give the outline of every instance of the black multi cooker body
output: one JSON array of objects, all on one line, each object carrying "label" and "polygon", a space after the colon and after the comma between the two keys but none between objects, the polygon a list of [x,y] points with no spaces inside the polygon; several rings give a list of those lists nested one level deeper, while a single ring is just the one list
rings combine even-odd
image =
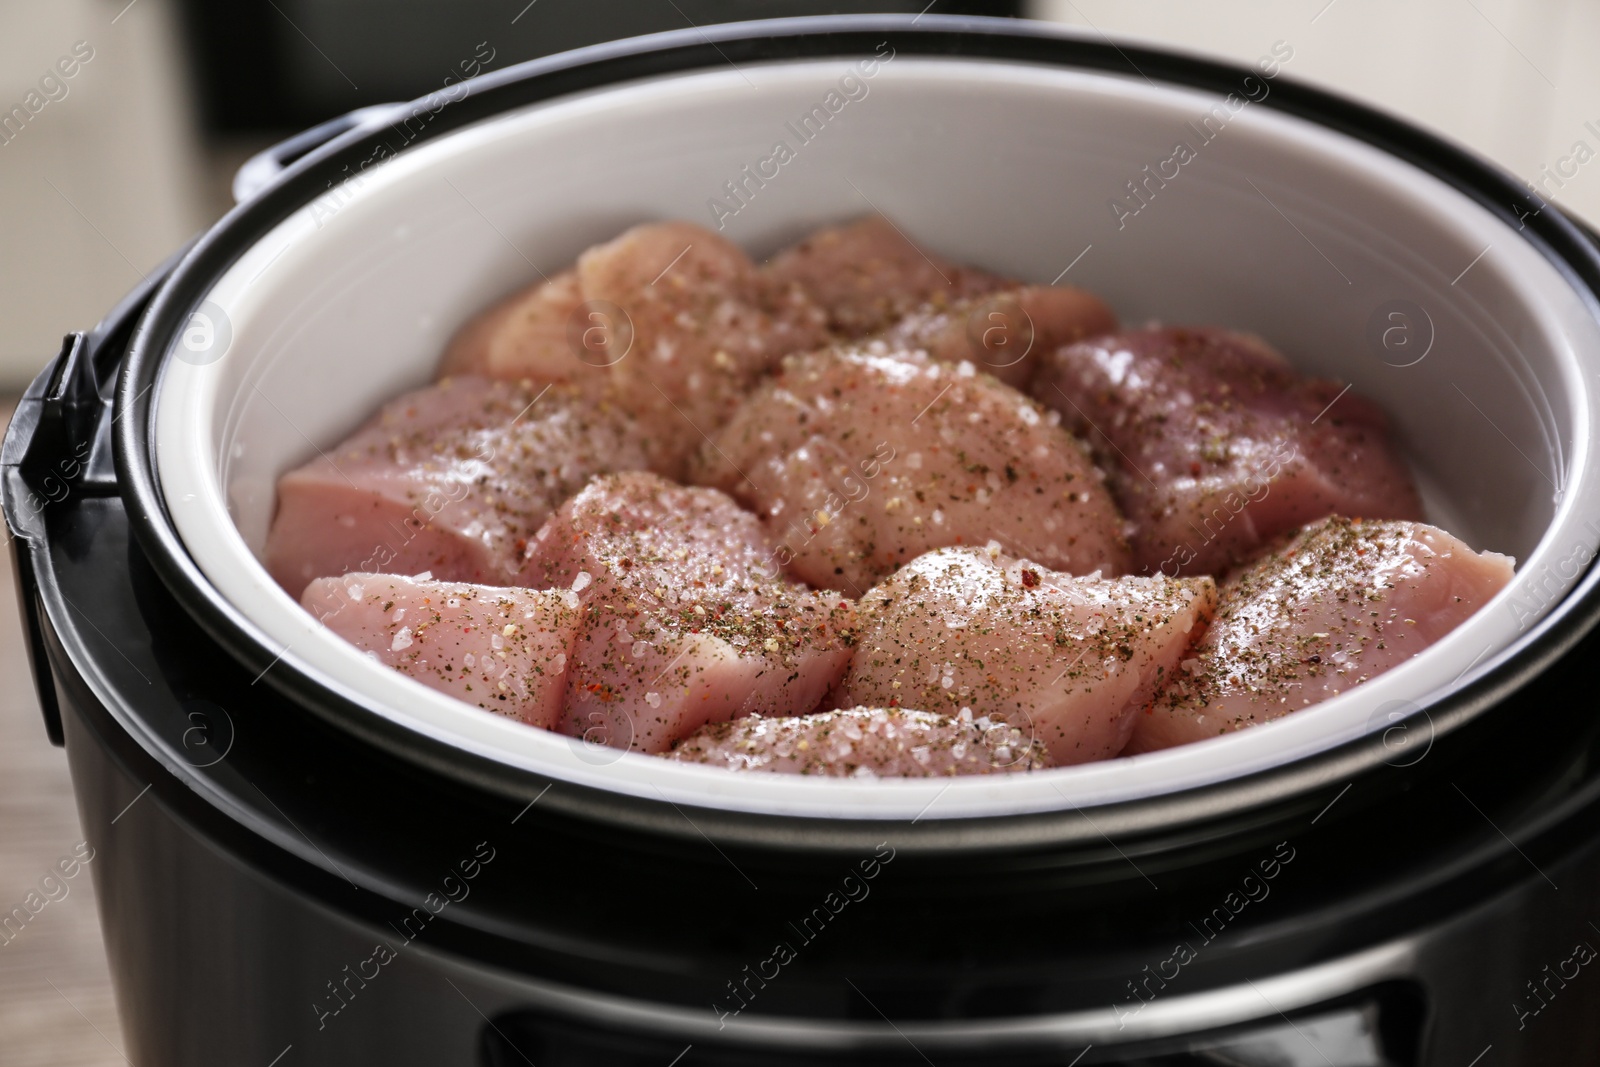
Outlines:
[{"label": "black multi cooker body", "polygon": [[[71,763],[130,1060],[140,1065],[227,1064],[870,1064],[1570,1064],[1600,1060],[1600,865],[1600,724],[1590,695],[1600,597],[1594,570],[1473,683],[1360,740],[1263,772],[1159,798],[1009,817],[875,821],[752,814],[632,797],[524,773],[396,727],[362,701],[304,675],[206,582],[174,531],[153,469],[150,402],[170,343],[211,282],[248,246],[393,132],[372,122],[331,122],[268,156],[282,172],[143,284],[90,333],[73,335],[22,400],[3,445],[4,505],[45,727]],[[868,53],[888,36],[900,54],[990,57],[1145,76],[1165,83],[1224,92],[1247,72],[1225,64],[1000,21],[923,18],[811,19],[676,33],[582,50],[490,75],[420,132],[421,141],[531,102],[638,77],[750,61]],[[1501,173],[1400,121],[1287,81],[1263,104],[1359,138],[1436,176],[1511,223],[1568,276],[1600,293],[1600,256],[1584,231]]]}]

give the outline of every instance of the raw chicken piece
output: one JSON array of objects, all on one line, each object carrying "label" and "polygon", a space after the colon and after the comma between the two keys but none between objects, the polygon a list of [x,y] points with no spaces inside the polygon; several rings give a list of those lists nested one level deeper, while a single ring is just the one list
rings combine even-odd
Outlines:
[{"label": "raw chicken piece", "polygon": [[264,560],[271,575],[293,594],[313,578],[355,571],[432,572],[442,580],[479,582],[492,585],[530,584],[524,576],[527,542],[561,502],[579,490],[595,472],[648,468],[658,456],[658,447],[628,412],[587,388],[557,385],[542,393],[524,385],[461,377],[446,380],[393,400],[349,439],[279,479],[277,510],[266,541]]},{"label": "raw chicken piece", "polygon": [[300,603],[333,631],[374,658],[425,685],[483,709],[547,729],[555,726],[566,690],[566,666],[579,623],[579,612],[568,605],[561,592],[482,586],[390,574],[352,573],[312,581],[303,592]]},{"label": "raw chicken piece", "polygon": [[478,375],[504,380],[561,381],[595,377],[614,360],[613,352],[626,350],[632,342],[624,324],[607,319],[603,308],[581,309],[583,299],[575,270],[567,270],[515,293],[469,321],[452,339],[440,367],[440,376]]},{"label": "raw chicken piece", "polygon": [[[638,226],[580,255],[576,272],[584,299],[620,307],[632,329],[631,350],[617,354],[610,373],[644,402],[676,412],[695,431],[712,432],[730,415],[739,398],[786,353],[818,346],[825,338],[822,313],[795,289],[770,285],[740,249],[709,230],[682,221]],[[693,432],[691,443],[699,444],[700,432]]]},{"label": "raw chicken piece", "polygon": [[575,267],[512,295],[466,323],[453,340],[441,365],[441,374],[478,374],[502,380],[599,382],[618,405],[647,423],[655,443],[653,469],[670,477],[681,477],[683,459],[726,419],[745,393],[786,353],[818,347],[827,339],[826,317],[797,286],[769,281],[741,250],[713,232],[686,222],[641,225],[584,252]]},{"label": "raw chicken piece", "polygon": [[780,545],[780,560],[805,582],[858,595],[878,577],[930,549],[953,545],[982,545],[993,539],[1052,568],[1078,573],[1124,571],[1127,558],[1120,518],[1100,477],[1080,444],[1056,424],[1059,420],[1025,396],[966,365],[951,366],[874,344],[864,348],[824,351],[786,361],[785,371],[756,391],[713,442],[701,450],[692,480],[721,488],[755,509]]},{"label": "raw chicken piece", "polygon": [[1064,286],[1027,286],[948,304],[929,304],[908,314],[879,336],[892,349],[920,349],[935,359],[951,363],[966,360],[1009,385],[1025,389],[1045,355],[1081,339],[1115,331],[1118,324],[1114,314],[1102,300],[1086,291]]},{"label": "raw chicken piece", "polygon": [[681,741],[665,758],[738,770],[856,778],[903,777],[940,777],[1036,770],[1052,766],[1048,752],[1014,726],[968,717],[955,718],[918,710],[859,707],[804,716],[777,718],[753,716],[734,721],[706,725]]},{"label": "raw chicken piece", "polygon": [[1428,648],[1488,602],[1513,576],[1513,560],[1493,552],[1478,553],[1446,532],[1421,523],[1330,518],[1310,525],[1278,549],[1223,583],[1217,619],[1147,714],[1138,715],[1129,755],[1201,740],[1276,718],[1337,694],[1395,666]]},{"label": "raw chicken piece", "polygon": [[762,269],[768,278],[782,285],[794,285],[828,313],[828,327],[841,338],[854,339],[884,330],[905,315],[931,302],[952,302],[1015,286],[1015,282],[976,269],[956,266],[917,247],[883,216],[871,215],[844,226],[824,228],[778,254]]},{"label": "raw chicken piece", "polygon": [[759,522],[716,490],[678,487],[652,474],[632,473],[597,478],[553,517],[535,540],[540,583],[566,590],[569,604],[583,608],[583,630],[575,647],[563,732],[617,747],[658,754],[703,724],[749,714],[788,715],[813,711],[848,666],[854,605],[832,593],[815,593],[781,576]]},{"label": "raw chicken piece", "polygon": [[917,558],[861,598],[858,608],[857,648],[841,690],[840,703],[915,707],[982,716],[1009,723],[1044,745],[1057,765],[1066,765],[1113,757],[1128,743],[1135,719],[1182,660],[1217,605],[1213,579],[1073,577],[1005,556],[992,546],[988,549],[942,549]]},{"label": "raw chicken piece", "polygon": [[1034,380],[1032,394],[1067,418],[1069,427],[1087,435],[1123,511],[1133,523],[1134,568],[1141,573],[1215,573],[1253,557],[1263,544],[1329,514],[1402,519],[1421,518],[1420,502],[1404,464],[1389,438],[1386,418],[1374,404],[1334,381],[1301,378],[1279,354],[1252,336],[1210,328],[1167,328],[1135,331],[1085,341],[1046,356]]}]

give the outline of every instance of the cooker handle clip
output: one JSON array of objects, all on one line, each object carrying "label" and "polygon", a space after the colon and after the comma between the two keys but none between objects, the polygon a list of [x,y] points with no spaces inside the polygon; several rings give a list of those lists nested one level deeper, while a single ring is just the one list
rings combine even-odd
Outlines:
[{"label": "cooker handle clip", "polygon": [[35,378],[18,402],[0,446],[0,494],[27,651],[48,736],[55,745],[63,744],[61,718],[47,651],[40,588],[41,572],[50,568],[46,511],[71,497],[112,496],[118,491],[107,437],[103,433],[109,401],[102,391],[152,294],[188,246],[184,247],[131,291],[93,331],[67,334],[59,354]]},{"label": "cooker handle clip", "polygon": [[41,604],[38,591],[35,552],[42,550],[46,540],[44,509],[70,493],[87,468],[104,403],[93,358],[93,348],[83,332],[66,335],[60,353],[38,376],[20,400],[0,450],[0,502],[3,506],[18,598],[26,636],[27,650],[47,733],[53,745],[63,745],[61,718],[45,645]]},{"label": "cooker handle clip", "polygon": [[231,194],[238,204],[256,195],[273,183],[296,161],[351,130],[382,125],[407,111],[408,105],[397,103],[386,103],[356,109],[283,140],[249,158],[234,175]]}]

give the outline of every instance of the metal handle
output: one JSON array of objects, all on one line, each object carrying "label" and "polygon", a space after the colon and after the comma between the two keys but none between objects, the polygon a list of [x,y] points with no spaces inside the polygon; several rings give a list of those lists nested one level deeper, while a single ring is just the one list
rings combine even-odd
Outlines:
[{"label": "metal handle", "polygon": [[232,185],[232,193],[236,203],[249,199],[274,182],[297,160],[338,137],[353,130],[383,125],[405,110],[406,104],[388,103],[357,109],[296,134],[249,158],[236,172]]}]

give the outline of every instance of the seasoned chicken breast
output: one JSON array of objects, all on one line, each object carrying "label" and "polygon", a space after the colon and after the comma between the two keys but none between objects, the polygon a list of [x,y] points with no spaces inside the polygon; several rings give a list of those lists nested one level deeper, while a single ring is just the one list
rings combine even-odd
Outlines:
[{"label": "seasoned chicken breast", "polygon": [[711,231],[685,222],[641,225],[580,255],[577,272],[584,299],[606,301],[622,309],[632,324],[633,350],[612,365],[613,374],[632,385],[656,390],[701,430],[711,431],[725,419],[733,402],[786,353],[815,347],[825,339],[822,314],[798,292],[769,285],[741,249]]},{"label": "seasoned chicken breast", "polygon": [[919,710],[858,707],[803,716],[775,718],[756,716],[704,726],[679,742],[666,756],[674,761],[704,764],[728,769],[851,778],[934,777],[1028,771],[1052,766],[1048,752],[1015,726],[966,714],[953,717]]},{"label": "seasoned chicken breast", "polygon": [[760,372],[784,353],[816,347],[826,340],[825,314],[794,286],[770,283],[740,249],[708,229],[681,221],[639,225],[582,253],[576,265],[514,293],[469,321],[454,337],[440,366],[441,375],[475,374],[510,380],[556,381],[591,375],[642,351],[654,354],[660,385],[671,394],[686,375],[737,370]]},{"label": "seasoned chicken breast", "polygon": [[956,266],[913,244],[898,228],[878,214],[840,226],[824,228],[774,256],[762,271],[775,286],[796,288],[827,313],[827,326],[838,338],[855,339],[885,330],[907,314],[929,304],[949,303],[1015,286],[1016,282],[973,268]]},{"label": "seasoned chicken breast", "polygon": [[582,253],[575,267],[516,293],[471,320],[453,339],[440,370],[444,375],[468,373],[509,380],[602,382],[620,406],[648,422],[659,445],[654,468],[671,477],[681,476],[681,461],[727,418],[741,397],[786,353],[818,347],[827,339],[826,317],[798,287],[768,280],[740,249],[713,232],[685,222],[641,224]]},{"label": "seasoned chicken breast", "polygon": [[967,713],[1009,723],[1045,746],[1056,765],[1068,765],[1115,756],[1127,743],[1136,718],[1185,656],[1216,606],[1213,579],[1075,577],[1003,555],[993,545],[988,549],[943,549],[918,557],[861,597],[856,650],[840,693],[839,703],[920,708],[952,714]]},{"label": "seasoned chicken breast", "polygon": [[1430,647],[1489,601],[1513,576],[1513,560],[1493,552],[1478,553],[1448,533],[1422,523],[1331,518],[1313,524],[1222,584],[1217,619],[1150,708],[1138,716],[1129,754],[1201,740],[1273,719],[1329,698],[1390,669]]},{"label": "seasoned chicken breast", "polygon": [[314,580],[304,590],[300,603],[333,631],[375,659],[424,684],[480,708],[548,729],[556,725],[567,688],[566,669],[581,615],[559,592],[485,586],[390,574],[352,573]]},{"label": "seasoned chicken breast", "polygon": [[441,377],[475,375],[504,380],[565,381],[598,376],[613,360],[613,354],[627,349],[632,338],[624,324],[607,316],[604,309],[585,309],[576,271],[569,269],[512,294],[470,320],[453,338],[440,365]]},{"label": "seasoned chicken breast", "polygon": [[277,509],[265,544],[264,561],[273,578],[294,594],[314,578],[354,571],[431,572],[442,580],[499,585],[532,584],[525,570],[529,541],[560,503],[577,492],[595,473],[648,468],[659,463],[661,448],[651,426],[594,389],[561,384],[541,391],[529,385],[465,378],[449,379],[394,399],[349,439],[279,479]]},{"label": "seasoned chicken breast", "polygon": [[1061,413],[1072,430],[1084,434],[1110,477],[1111,488],[1133,527],[1134,570],[1149,574],[1217,573],[1253,557],[1262,546],[1312,520],[1333,514],[1379,518],[1420,519],[1420,501],[1379,408],[1338,382],[1300,377],[1282,356],[1255,337],[1211,328],[1146,329],[1090,339],[1047,355],[1033,384],[1033,396]]},{"label": "seasoned chicken breast", "polygon": [[1016,388],[1026,389],[1044,356],[1074,342],[1117,330],[1116,315],[1095,295],[1067,286],[1025,286],[950,303],[928,304],[910,312],[876,337],[893,350],[920,350],[937,360],[948,362],[972,361],[977,368]]},{"label": "seasoned chicken breast", "polygon": [[757,520],[717,490],[680,487],[651,474],[631,473],[596,478],[554,516],[536,538],[535,570],[541,584],[561,590],[584,617],[574,656],[562,731],[618,747],[658,754],[701,725],[754,713],[780,716],[812,712],[846,669],[853,633],[854,605],[833,593],[815,593],[783,576],[773,559],[774,550]]},{"label": "seasoned chicken breast", "polygon": [[928,550],[951,545],[982,545],[995,538],[1011,552],[1028,555],[1048,567],[1073,573],[1122,572],[1128,564],[1121,519],[1083,447],[1057,424],[1059,419],[1016,391],[966,365],[946,364],[876,346],[824,351],[790,359],[782,373],[753,393],[730,422],[700,453],[690,479],[726,491],[755,510],[780,546],[780,560],[809,584],[859,594],[880,577]]}]

